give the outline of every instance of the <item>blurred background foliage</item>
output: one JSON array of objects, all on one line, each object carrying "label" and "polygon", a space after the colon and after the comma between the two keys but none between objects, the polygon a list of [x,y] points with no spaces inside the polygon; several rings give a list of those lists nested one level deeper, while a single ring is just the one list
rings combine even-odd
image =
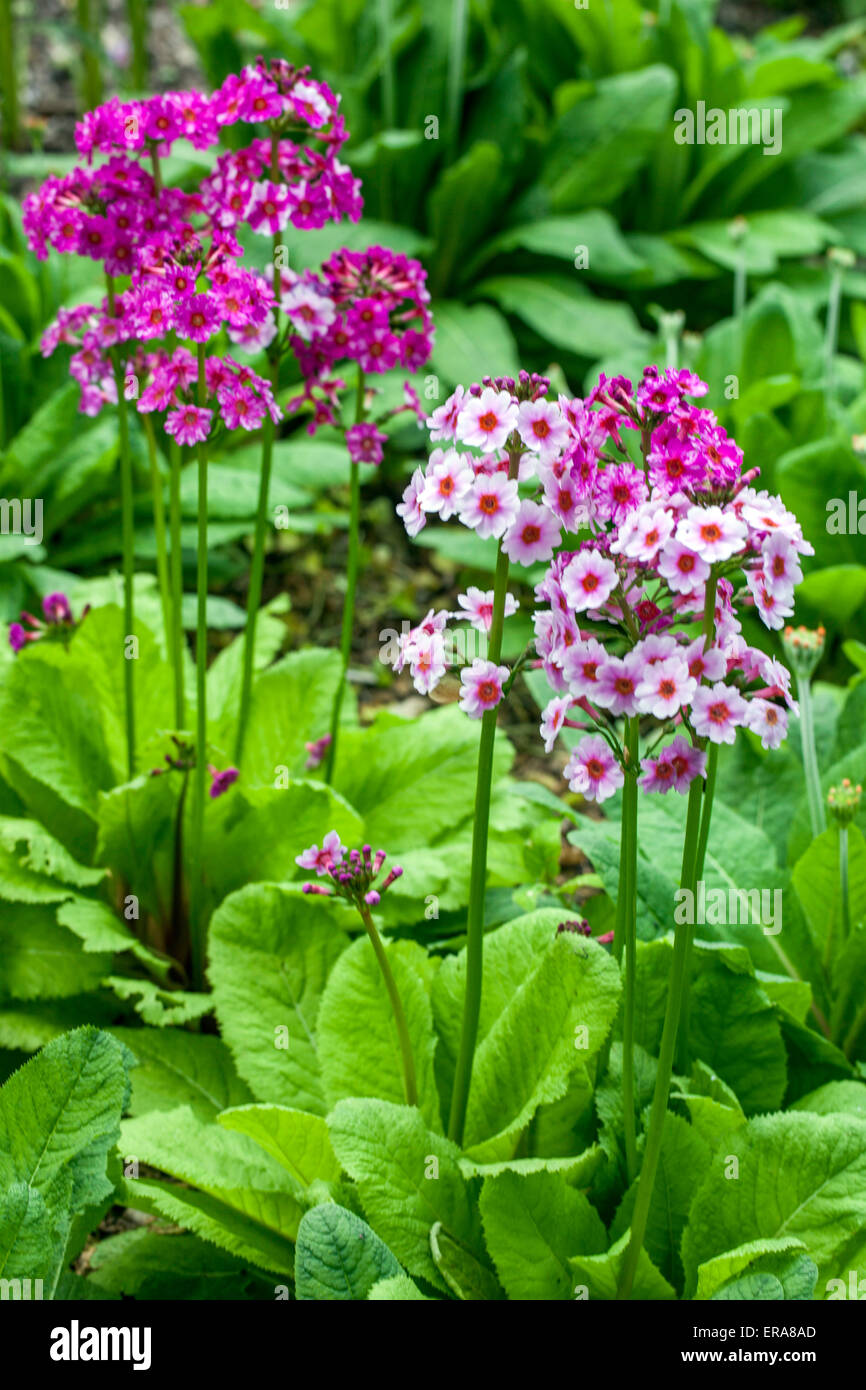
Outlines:
[{"label": "blurred background foliage", "polygon": [[[829,661],[843,681],[866,652],[866,535],[828,532],[828,503],[839,498],[866,500],[866,0],[719,4],[717,0],[589,0],[585,9],[565,0],[310,0],[282,5],[239,0],[148,6],[137,0],[50,1],[36,16],[14,0],[0,0],[5,134],[0,239],[1,496],[43,496],[48,530],[40,548],[0,535],[0,611],[8,617],[30,593],[108,572],[117,560],[116,440],[112,418],[83,419],[62,353],[44,362],[38,337],[59,306],[102,293],[90,264],[55,257],[40,265],[25,248],[20,229],[19,195],[47,173],[72,166],[74,115],[107,94],[215,84],[260,53],[308,65],[339,92],[352,137],[344,155],[363,180],[366,212],[362,224],[294,234],[291,266],[316,266],[335,246],[384,242],[421,258],[428,269],[437,333],[428,398],[487,372],[547,371],[560,389],[581,393],[603,371],[637,376],[647,361],[693,366],[710,384],[709,402],[761,472],[761,485],[781,491],[817,549],[798,597],[797,620],[826,624],[831,636]],[[274,501],[291,503],[291,532],[274,540],[282,557],[333,543],[344,523],[342,457],[334,438],[289,426],[278,446]],[[246,571],[243,547],[253,513],[258,452],[254,441],[219,460],[210,504],[216,628],[243,624],[242,599],[231,586]],[[782,114],[781,150],[769,156],[760,144],[677,144],[675,112],[710,107]],[[368,513],[387,529],[395,498],[421,445],[413,426],[398,427]],[[435,573],[467,582],[483,562],[473,536],[431,529]],[[153,561],[146,450],[137,440],[142,499],[136,549],[143,565]],[[203,157],[179,146],[167,177],[192,186]],[[267,244],[252,237],[249,258],[263,266]],[[400,381],[385,379],[382,400],[396,399]],[[184,502],[191,525],[197,500],[190,486]]]}]

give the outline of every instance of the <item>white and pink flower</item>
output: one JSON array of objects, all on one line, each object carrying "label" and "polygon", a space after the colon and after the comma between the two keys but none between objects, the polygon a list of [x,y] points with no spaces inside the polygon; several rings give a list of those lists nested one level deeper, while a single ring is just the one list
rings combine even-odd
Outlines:
[{"label": "white and pink flower", "polygon": [[608,558],[597,551],[585,547],[569,561],[562,575],[562,587],[569,604],[575,612],[579,612],[598,609],[605,603],[619,583],[619,577],[615,564]]},{"label": "white and pink flower", "polygon": [[481,538],[501,537],[517,518],[520,506],[518,483],[499,472],[490,475],[480,474],[476,477],[473,484],[460,500],[459,517],[463,524],[475,530]]},{"label": "white and pink flower", "polygon": [[456,438],[469,446],[479,448],[484,452],[492,452],[503,448],[509,436],[516,427],[518,416],[518,405],[509,392],[487,387],[477,396],[465,395],[456,423]]},{"label": "white and pink flower", "polygon": [[748,706],[738,691],[723,682],[717,682],[712,685],[699,686],[695,692],[692,703],[691,716],[693,726],[698,736],[707,738],[712,742],[734,744],[736,736],[736,730],[745,723]]},{"label": "white and pink flower", "polygon": [[526,500],[521,502],[517,516],[503,538],[503,549],[511,561],[525,565],[551,560],[561,537],[560,523],[548,508],[532,501]]},{"label": "white and pink flower", "polygon": [[564,774],[571,790],[582,794],[586,799],[602,802],[614,794],[624,783],[623,769],[604,739],[594,734],[583,739],[572,752],[565,769]]},{"label": "white and pink flower", "polygon": [[710,565],[726,560],[744,548],[748,533],[746,525],[736,515],[717,506],[704,507],[692,506],[677,525],[676,538]]},{"label": "white and pink flower", "polygon": [[437,449],[431,454],[426,474],[425,483],[419,498],[420,507],[426,512],[438,512],[442,520],[447,520],[457,513],[459,505],[471,488],[474,480],[474,475],[465,456],[459,454],[454,450]]},{"label": "white and pink flower", "polygon": [[460,698],[459,702],[460,708],[472,718],[480,718],[487,712],[496,708],[502,698],[503,686],[509,675],[508,668],[487,660],[476,658],[470,667],[461,672]]}]

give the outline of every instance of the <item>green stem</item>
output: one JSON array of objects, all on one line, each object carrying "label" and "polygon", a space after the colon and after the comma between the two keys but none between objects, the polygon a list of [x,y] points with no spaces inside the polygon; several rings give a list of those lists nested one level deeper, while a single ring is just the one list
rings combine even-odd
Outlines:
[{"label": "green stem", "polygon": [[142,91],[146,88],[148,81],[147,27],[147,0],[127,0],[127,13],[130,31],[132,52],[131,75],[133,86],[137,91]]},{"label": "green stem", "polygon": [[828,402],[832,399],[835,383],[835,361],[838,339],[843,283],[843,272],[841,267],[834,267],[831,273],[829,291],[824,350],[825,362],[825,389]]},{"label": "green stem", "polygon": [[[275,426],[270,414],[266,413],[262,427],[262,455],[253,552],[250,573],[246,622],[244,635],[242,679],[235,747],[235,763],[241,765],[250,708],[255,661],[255,642],[258,613],[262,593],[265,558],[265,551]],[[282,243],[281,232],[273,237],[273,289],[276,302],[274,311],[277,316],[280,294],[280,277],[279,254]],[[279,181],[279,136],[275,133],[271,134],[271,174],[274,181]],[[270,360],[271,384],[275,397],[278,389],[280,355],[276,350]]]},{"label": "green stem", "polygon": [[[492,776],[497,718],[497,712],[494,708],[482,716],[476,779],[467,933],[467,964],[462,1028],[451,1102],[448,1133],[452,1141],[462,1146],[480,1013],[483,967],[484,906],[487,874],[487,847]],[[488,659],[495,664],[500,663],[509,562],[500,540],[495,571],[493,608],[488,643]],[[519,454],[510,456],[509,478],[516,477],[519,464]]]},{"label": "green stem", "polygon": [[812,837],[817,838],[826,827],[826,822],[815,743],[814,724],[810,678],[802,673],[798,678],[798,699],[800,712],[801,743]]},{"label": "green stem", "polygon": [[169,445],[170,471],[170,502],[169,517],[171,548],[172,642],[175,689],[175,722],[178,730],[185,728],[186,714],[184,678],[184,634],[182,608],[183,594],[180,482],[181,468],[181,448],[172,438]]},{"label": "green stem", "polygon": [[[203,988],[205,949],[202,852],[207,766],[207,722],[206,699],[208,545],[207,478],[207,450],[204,441],[196,444],[198,465],[197,606],[196,662],[196,754],[193,808],[193,851],[191,861],[191,954],[193,987],[199,989]],[[207,398],[204,344],[198,346],[199,377],[198,382],[198,402],[203,405]]]},{"label": "green stem", "polygon": [[[629,1300],[644,1238],[660,1154],[685,983],[688,975],[693,925],[687,922],[675,926],[674,950],[656,1080],[642,1164],[632,1218],[629,1242],[623,1263],[617,1295],[618,1300]],[[700,821],[702,789],[700,778],[695,778],[690,786],[680,885],[694,892],[697,849]]]},{"label": "green stem", "polygon": [[397,986],[392,973],[385,949],[374,924],[369,908],[365,905],[359,906],[359,910],[385,981],[396,1025],[402,1058],[406,1104],[410,1106],[417,1105],[418,1096],[416,1078],[413,1056],[406,1018]]},{"label": "green stem", "polygon": [[[15,47],[15,29],[14,0],[0,0],[0,91],[2,95],[2,127],[3,141],[7,150],[12,151],[19,147],[20,139],[18,80]],[[22,63],[26,56],[26,46],[21,55]]]},{"label": "green stem", "polygon": [[[127,769],[130,780],[135,776],[135,756],[134,657],[128,656],[125,649],[127,640],[134,635],[134,529],[133,476],[129,434],[128,408],[125,393],[125,372],[118,347],[113,347],[111,351],[117,395],[121,488],[124,607],[124,675]],[[113,307],[113,287],[109,279],[109,302]]]},{"label": "green stem", "polygon": [[843,940],[847,940],[850,935],[849,863],[848,836],[848,825],[840,825],[839,832],[840,875],[841,910],[842,930]]},{"label": "green stem", "polygon": [[78,25],[82,35],[82,102],[85,110],[91,110],[100,105],[102,97],[102,81],[100,64],[99,33],[100,29],[98,0],[77,0],[77,15]]},{"label": "green stem", "polygon": [[857,1014],[845,1039],[843,1046],[843,1050],[847,1059],[852,1060],[856,1045],[866,1023],[866,1002],[864,1002]]},{"label": "green stem", "polygon": [[[332,708],[330,734],[325,773],[325,781],[331,783],[335,762],[341,709],[343,702],[351,653],[357,586],[360,564],[360,516],[361,502],[360,465],[353,460],[350,462],[351,482],[348,562],[347,567],[347,587],[344,601],[341,636],[341,672]],[[359,365],[356,404],[356,423],[362,423],[364,412],[364,397],[365,379],[363,370]]]},{"label": "green stem", "polygon": [[637,849],[638,788],[637,775],[639,755],[639,719],[635,716],[626,719],[626,739],[628,751],[628,770],[622,794],[622,821],[621,852],[626,864],[626,871],[620,882],[620,899],[617,905],[617,934],[623,937],[625,950],[625,983],[623,1008],[622,1061],[623,1108],[627,1179],[630,1184],[637,1174],[634,1074],[634,1045],[635,1023]]},{"label": "green stem", "polygon": [[166,654],[170,661],[173,657],[171,591],[166,536],[165,511],[163,492],[163,480],[158,457],[155,435],[150,414],[145,412],[142,416],[149,454],[154,523],[157,558],[157,571],[163,619]]},{"label": "green stem", "polygon": [[447,162],[452,163],[458,148],[463,99],[463,73],[465,61],[468,23],[468,0],[452,0],[451,31],[447,79],[447,124],[445,148]]}]

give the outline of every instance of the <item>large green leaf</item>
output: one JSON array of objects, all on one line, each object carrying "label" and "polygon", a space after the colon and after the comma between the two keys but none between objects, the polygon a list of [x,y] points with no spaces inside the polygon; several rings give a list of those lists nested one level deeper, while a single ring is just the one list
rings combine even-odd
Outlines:
[{"label": "large green leaf", "polygon": [[454,1238],[483,1260],[484,1254],[477,1208],[471,1197],[471,1188],[459,1169],[457,1145],[429,1130],[418,1110],[377,1099],[348,1099],[337,1104],[328,1121],[334,1149],[345,1171],[355,1180],[368,1219],[411,1275],[423,1278],[444,1291],[448,1287],[437,1270],[430,1247],[430,1230],[438,1222]]},{"label": "large green leaf", "polygon": [[[349,1096],[375,1096],[399,1103],[405,1099],[403,1064],[399,1038],[387,987],[370,941],[365,937],[355,942],[337,961],[325,987],[318,1016],[317,1043],[325,1096],[329,1106]],[[431,1128],[442,1129],[434,1069],[435,1037],[427,982],[428,962],[425,951],[413,941],[398,941],[385,947],[404,1012],[412,1050],[420,1110]]]},{"label": "large green leaf", "polygon": [[223,1111],[218,1122],[228,1129],[247,1135],[288,1170],[300,1185],[307,1188],[314,1182],[336,1182],[341,1176],[341,1167],[333,1152],[326,1121],[321,1116],[277,1105],[246,1105]]},{"label": "large green leaf", "polygon": [[329,973],[347,945],[346,925],[354,925],[354,914],[342,905],[277,885],[256,883],[229,897],[213,916],[210,929],[210,974],[221,1031],[233,1054],[240,1075],[247,1081],[257,1099],[324,1114],[327,1106],[321,1079],[316,1036],[320,1001]]},{"label": "large green leaf", "polygon": [[597,1255],[604,1250],[608,1240],[599,1215],[584,1194],[572,1187],[562,1173],[544,1171],[522,1175],[507,1171],[484,1181],[480,1204],[486,1242],[503,1285],[511,1300],[562,1300],[572,1298],[573,1277],[567,1260],[577,1254]]},{"label": "large green leaf", "polygon": [[[572,1072],[590,1063],[602,1047],[616,1013],[620,991],[619,970],[603,948],[585,940],[555,933],[562,914],[555,910],[542,910],[503,925],[486,943],[484,981],[478,1039],[466,1118],[464,1144],[470,1155],[486,1161],[502,1160],[512,1155],[515,1141],[540,1106],[564,1096]],[[466,971],[466,950],[444,962],[433,983],[434,1016],[444,1052],[442,1081],[450,1087],[460,1030]]]},{"label": "large green leaf", "polygon": [[126,1044],[138,1063],[133,1073],[129,1112],[133,1116],[155,1111],[164,1111],[187,1105],[204,1118],[215,1118],[219,1112],[233,1106],[242,1106],[251,1100],[251,1092],[237,1075],[228,1047],[220,1038],[181,1030],[144,1028],[112,1028],[113,1034]]},{"label": "large green leaf", "polygon": [[483,280],[474,290],[478,295],[491,298],[503,309],[518,316],[548,342],[582,357],[598,358],[643,345],[647,340],[630,308],[625,304],[594,297],[579,281],[561,276],[514,276],[500,275]]},{"label": "large green leaf", "polygon": [[825,1117],[795,1112],[758,1117],[731,1137],[727,1155],[718,1154],[695,1199],[683,1241],[682,1253],[689,1287],[694,1288],[699,1265],[747,1241],[793,1237],[801,1241],[819,1268],[819,1288],[823,1294],[826,1280],[843,1272],[848,1244],[866,1225],[866,1123],[850,1116],[833,1115]]},{"label": "large green leaf", "polygon": [[349,1301],[366,1300],[380,1280],[398,1277],[402,1272],[396,1258],[373,1230],[354,1213],[333,1203],[315,1207],[303,1217],[298,1234],[296,1265],[296,1295],[299,1301]]}]

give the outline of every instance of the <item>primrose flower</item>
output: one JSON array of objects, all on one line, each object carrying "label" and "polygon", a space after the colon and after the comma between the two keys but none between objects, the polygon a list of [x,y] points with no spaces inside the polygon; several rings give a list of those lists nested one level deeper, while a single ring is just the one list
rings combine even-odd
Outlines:
[{"label": "primrose flower", "polygon": [[[457,599],[462,611],[451,614],[456,620],[468,620],[473,628],[480,632],[489,633],[492,624],[494,597],[494,590],[482,591],[475,586],[469,586],[465,594],[458,594]],[[519,603],[510,593],[506,593],[505,599],[504,616],[508,617],[518,611]]]},{"label": "primrose flower", "polygon": [[179,409],[169,412],[166,417],[165,427],[167,432],[175,438],[178,444],[188,446],[204,441],[208,435],[214,413],[209,409],[192,405],[185,405]]},{"label": "primrose flower", "polygon": [[561,538],[561,529],[558,521],[548,508],[529,500],[521,501],[516,518],[505,534],[503,541],[503,549],[511,561],[527,565],[552,559],[554,551]]},{"label": "primrose flower", "polygon": [[332,741],[331,733],[327,733],[316,740],[304,743],[308,756],[305,765],[306,770],[312,770],[320,766],[326,755]]},{"label": "primrose flower", "polygon": [[838,786],[831,786],[827,798],[827,804],[830,811],[841,828],[846,828],[855,818],[859,812],[862,796],[862,784],[853,785],[849,778],[844,778]]},{"label": "primrose flower", "polygon": [[650,665],[646,669],[635,690],[635,698],[641,711],[662,720],[670,719],[691,701],[697,686],[696,679],[690,674],[688,665],[682,657],[674,655]]},{"label": "primrose flower", "polygon": [[571,698],[567,696],[563,697],[555,696],[547,704],[542,713],[541,732],[546,752],[550,753],[561,730],[564,726],[567,714],[572,704]]},{"label": "primrose flower", "polygon": [[610,710],[613,715],[632,715],[638,712],[639,703],[637,690],[643,676],[643,663],[639,653],[635,651],[626,654],[623,658],[608,657],[599,669],[593,698],[595,703]]},{"label": "primrose flower", "polygon": [[477,657],[470,667],[461,671],[460,708],[472,718],[480,718],[487,712],[495,708],[501,700],[503,692],[502,688],[509,675],[508,668]]},{"label": "primrose flower", "polygon": [[562,588],[569,605],[577,612],[598,609],[605,603],[619,583],[619,576],[615,565],[610,559],[596,551],[588,548],[581,550],[568,564],[562,576]]},{"label": "primrose flower", "polygon": [[381,464],[383,457],[383,445],[387,440],[387,435],[377,429],[373,422],[355,424],[346,430],[346,442],[350,457],[354,463]]},{"label": "primrose flower", "polygon": [[694,728],[699,736],[708,738],[711,742],[734,744],[736,736],[736,729],[745,723],[748,708],[747,703],[733,687],[720,681],[710,686],[698,686],[692,702],[691,716]]},{"label": "primrose flower", "polygon": [[447,520],[456,514],[460,505],[470,490],[474,481],[474,475],[465,457],[452,450],[437,449],[431,454],[419,503],[425,512],[438,512],[442,520]]},{"label": "primrose flower", "polygon": [[601,802],[613,795],[624,784],[624,775],[622,767],[603,738],[593,735],[583,739],[572,752],[564,772],[571,790],[582,794],[586,799]]},{"label": "primrose flower", "polygon": [[425,477],[422,468],[415,468],[411,480],[403,492],[401,503],[396,506],[396,512],[403,520],[408,535],[414,538],[426,524],[426,515],[421,503],[421,499],[425,485]]},{"label": "primrose flower", "polygon": [[551,457],[560,451],[569,441],[569,433],[568,426],[557,404],[542,399],[522,401],[519,406],[516,423],[519,434],[527,448],[540,454],[542,458]]},{"label": "primrose flower", "polygon": [[341,844],[338,833],[330,830],[324,837],[321,849],[315,844],[296,857],[295,862],[302,868],[315,871],[320,877],[330,872],[333,867],[340,864],[345,854],[345,847]]},{"label": "primrose flower", "polygon": [[465,396],[456,424],[456,438],[469,446],[478,447],[485,453],[501,450],[517,424],[518,416],[518,406],[509,391],[486,387],[478,396]]},{"label": "primrose flower", "polygon": [[490,475],[479,474],[471,486],[460,500],[459,507],[460,520],[483,538],[501,537],[516,520],[520,509],[517,481],[505,477],[501,472]]},{"label": "primrose flower", "polygon": [[747,529],[744,523],[732,514],[723,512],[719,506],[702,507],[693,505],[677,526],[677,539],[709,564],[726,560],[742,549],[747,535]]},{"label": "primrose flower", "polygon": [[230,767],[221,771],[212,765],[208,765],[208,772],[212,780],[209,792],[210,798],[215,799],[224,794],[240,775],[238,768]]},{"label": "primrose flower", "polygon": [[25,611],[20,614],[21,621],[11,623],[9,629],[9,643],[16,656],[27,644],[46,638],[56,638],[67,644],[72,633],[84,619],[89,611],[90,605],[85,606],[80,619],[75,623],[68,599],[62,592],[52,592],[42,600],[43,620]]},{"label": "primrose flower", "polygon": [[[379,849],[373,857],[370,845],[364,845],[361,851],[353,849],[346,854],[345,847],[341,845],[336,830],[325,835],[321,852],[315,844],[295,859],[302,868],[314,868],[319,877],[326,877],[331,881],[328,886],[315,883],[305,883],[302,889],[303,893],[327,896],[339,896],[356,906],[363,916],[366,908],[377,906],[381,900],[381,896],[403,873],[402,867],[394,866],[377,889],[373,887],[388,855]],[[327,845],[334,846],[334,853],[324,850]]]}]

